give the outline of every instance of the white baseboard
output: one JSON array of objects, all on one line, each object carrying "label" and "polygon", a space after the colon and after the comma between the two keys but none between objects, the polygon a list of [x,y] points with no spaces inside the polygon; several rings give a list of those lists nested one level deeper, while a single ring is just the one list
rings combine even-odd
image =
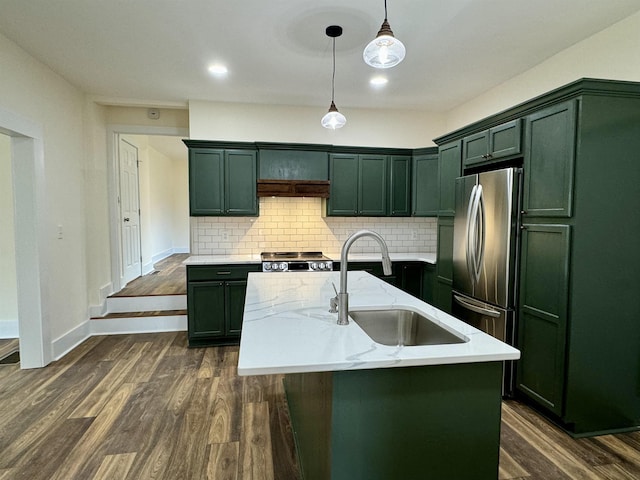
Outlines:
[{"label": "white baseboard", "polygon": [[148,274],[154,271],[154,270],[153,266],[155,262],[153,261],[150,262],[142,265],[142,269],[141,273],[143,276]]},{"label": "white baseboard", "polygon": [[187,315],[169,315],[158,317],[136,317],[109,319],[96,319],[90,321],[91,327],[91,335],[135,334],[142,333],[155,333],[160,332],[183,331],[187,330]]},{"label": "white baseboard", "polygon": [[92,336],[101,335],[134,334],[168,332],[177,331],[187,331],[187,315],[171,315],[173,316],[151,317],[134,317],[126,318],[89,320],[84,322],[52,342],[52,351],[54,360],[58,360],[64,356],[83,342]]},{"label": "white baseboard", "polygon": [[18,319],[12,320],[0,320],[0,339],[13,339],[19,337],[19,326]]},{"label": "white baseboard", "polygon": [[153,255],[152,256],[152,264],[154,264],[168,257],[174,253],[172,248],[166,250]]},{"label": "white baseboard", "polygon": [[65,334],[52,341],[52,352],[54,360],[58,360],[68,353],[84,341],[91,336],[90,331],[90,325],[89,321],[85,321]]},{"label": "white baseboard", "polygon": [[113,292],[113,284],[110,282],[99,289],[99,298],[101,303],[98,305],[90,305],[88,310],[88,314],[89,318],[96,317],[101,317],[107,313],[107,299]]},{"label": "white baseboard", "polygon": [[191,250],[187,247],[173,247],[162,252],[152,255],[151,261],[147,263],[142,265],[142,275],[146,275],[154,271],[154,264],[174,254],[181,253],[189,253]]}]

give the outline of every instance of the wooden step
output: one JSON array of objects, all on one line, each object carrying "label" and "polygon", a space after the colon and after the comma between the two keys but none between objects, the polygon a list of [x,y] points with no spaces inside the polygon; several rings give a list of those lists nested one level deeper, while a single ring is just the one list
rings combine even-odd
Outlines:
[{"label": "wooden step", "polygon": [[187,309],[181,309],[179,310],[167,310],[145,311],[125,312],[121,312],[109,313],[103,316],[99,317],[92,317],[92,320],[98,320],[120,318],[154,317],[170,316],[183,315],[187,315]]}]

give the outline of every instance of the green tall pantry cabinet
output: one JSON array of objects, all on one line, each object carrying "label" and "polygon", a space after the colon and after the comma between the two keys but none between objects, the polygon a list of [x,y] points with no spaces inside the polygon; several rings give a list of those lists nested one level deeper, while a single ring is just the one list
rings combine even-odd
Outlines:
[{"label": "green tall pantry cabinet", "polygon": [[640,83],[590,79],[581,79],[434,140],[441,150],[461,139],[480,139],[479,133],[513,122],[522,126],[522,153],[494,162],[469,150],[466,166],[473,169],[481,159],[483,167],[496,168],[515,165],[523,167],[523,188],[518,287],[519,291],[516,345],[521,351],[521,359],[516,362],[516,392],[575,437],[640,429],[640,239]]}]

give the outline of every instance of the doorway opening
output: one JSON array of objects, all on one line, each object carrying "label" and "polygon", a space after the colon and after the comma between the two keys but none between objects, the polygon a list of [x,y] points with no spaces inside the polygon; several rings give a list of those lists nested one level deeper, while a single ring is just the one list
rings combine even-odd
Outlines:
[{"label": "doorway opening", "polygon": [[7,363],[7,359],[14,357],[19,348],[18,306],[17,291],[17,283],[15,247],[13,187],[11,160],[11,138],[7,135],[0,133],[0,364]]},{"label": "doorway opening", "polygon": [[13,228],[16,295],[17,303],[17,322],[21,368],[36,368],[45,366],[52,361],[51,334],[46,311],[50,311],[48,298],[43,294],[46,271],[46,203],[44,197],[44,164],[43,131],[42,126],[30,120],[0,108],[0,133],[8,137],[13,206]]},{"label": "doorway opening", "polygon": [[[127,284],[139,276],[153,272],[153,264],[175,253],[190,253],[189,241],[188,178],[188,151],[182,140],[189,134],[186,129],[162,127],[110,126],[109,131],[113,140],[109,142],[110,150],[110,194],[112,253],[112,284],[114,293],[121,291]],[[131,158],[137,154],[137,168],[123,175],[127,157]],[[137,174],[137,186],[127,182],[133,182],[134,174]],[[139,258],[138,266],[132,261]],[[128,227],[137,225],[137,229]]]}]

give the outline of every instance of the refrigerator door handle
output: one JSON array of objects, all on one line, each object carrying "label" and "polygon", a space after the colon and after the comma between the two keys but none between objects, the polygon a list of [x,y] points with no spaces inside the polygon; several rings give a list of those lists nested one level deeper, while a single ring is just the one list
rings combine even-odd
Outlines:
[{"label": "refrigerator door handle", "polygon": [[476,284],[479,280],[484,260],[485,248],[485,211],[482,185],[478,185],[476,195],[477,199],[476,206],[476,235],[475,233],[476,241],[476,249],[474,271],[474,277]]},{"label": "refrigerator door handle", "polygon": [[475,198],[477,187],[475,184],[472,188],[469,198],[466,220],[466,233],[465,238],[466,256],[467,274],[473,278],[474,278],[474,268],[475,262],[474,253],[474,249],[472,245],[473,233],[472,221],[474,209]]},{"label": "refrigerator door handle", "polygon": [[459,304],[465,308],[474,312],[491,317],[495,318],[500,317],[500,312],[495,310],[484,308],[473,304],[467,301],[459,295],[454,295],[454,300]]}]

